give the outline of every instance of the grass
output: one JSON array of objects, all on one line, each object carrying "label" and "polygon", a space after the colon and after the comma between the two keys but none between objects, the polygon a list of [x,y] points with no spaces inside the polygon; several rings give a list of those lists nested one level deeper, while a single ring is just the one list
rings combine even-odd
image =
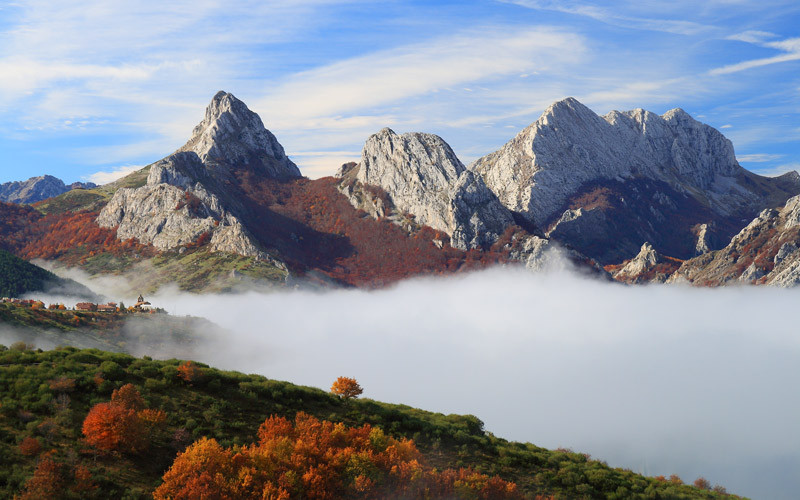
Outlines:
[{"label": "grass", "polygon": [[[506,441],[484,431],[482,421],[471,415],[446,415],[367,399],[344,401],[322,390],[235,372],[218,370],[201,364],[201,376],[189,384],[178,376],[179,359],[161,361],[90,349],[63,348],[51,351],[33,351],[17,346],[9,350],[0,346],[0,495],[9,497],[19,492],[35,467],[36,457],[22,456],[17,445],[26,437],[35,436],[49,449],[55,449],[57,458],[87,465],[99,486],[96,498],[147,498],[180,449],[201,436],[215,437],[224,447],[254,442],[258,426],[269,414],[291,417],[300,410],[323,419],[354,425],[368,423],[381,427],[390,435],[412,437],[430,464],[440,467],[469,466],[516,482],[532,499],[537,495],[551,495],[565,499],[624,498],[661,499],[702,499],[725,498],[722,494],[644,476],[591,459],[585,455],[565,450],[550,451],[531,444]],[[112,391],[128,382],[137,386],[149,407],[167,411],[167,432],[154,438],[151,448],[141,455],[98,455],[81,442],[81,424],[91,405],[108,400]],[[74,381],[74,389],[64,398],[53,389],[50,381],[65,378]]]}]

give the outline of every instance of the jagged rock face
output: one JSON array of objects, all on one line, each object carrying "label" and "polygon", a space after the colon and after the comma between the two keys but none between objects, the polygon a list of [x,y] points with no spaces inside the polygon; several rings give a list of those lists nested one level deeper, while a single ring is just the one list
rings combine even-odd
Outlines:
[{"label": "jagged rock face", "polygon": [[259,246],[241,222],[242,207],[231,190],[237,179],[237,168],[259,176],[281,179],[300,175],[296,167],[285,155],[283,149],[272,134],[264,128],[260,118],[231,94],[221,92],[216,95],[207,109],[205,119],[195,128],[191,140],[176,153],[151,165],[146,185],[135,189],[120,188],[98,216],[97,223],[104,227],[117,227],[118,239],[133,238],[162,250],[172,250],[195,242],[202,237],[207,238],[210,251],[228,252],[250,257],[271,259]]},{"label": "jagged rock face", "polygon": [[86,182],[88,183],[77,182],[67,186],[58,178],[48,175],[32,177],[25,181],[17,181],[0,184],[0,201],[12,203],[25,204],[33,203],[59,195],[72,189],[80,188],[84,189],[96,187],[94,183]]},{"label": "jagged rock face", "polygon": [[436,135],[420,133],[410,133],[399,135],[387,128],[372,136],[366,141],[356,176],[358,182],[379,187],[387,193],[396,208],[414,215],[418,224],[429,226],[448,234],[454,247],[464,249],[478,247],[493,243],[513,221],[511,214],[499,202],[496,197],[485,185],[482,179],[466,169],[446,142]]},{"label": "jagged rock face", "polygon": [[[732,144],[718,131],[693,119],[681,109],[672,110],[661,116],[639,109],[626,112],[613,111],[602,118],[571,97],[551,105],[538,120],[497,151],[476,161],[469,167],[480,174],[506,207],[523,215],[540,227],[550,228],[561,219],[565,211],[586,208],[587,194],[615,183],[620,206],[600,208],[612,223],[622,215],[627,220],[617,228],[610,227],[602,247],[609,248],[624,239],[627,251],[649,240],[660,250],[665,237],[662,228],[675,227],[675,216],[679,216],[683,242],[678,257],[688,258],[695,253],[695,243],[689,233],[696,224],[727,218],[719,227],[728,239],[741,225],[731,231],[727,226],[753,214],[767,206],[784,203],[787,198],[800,192],[800,178],[789,176],[773,179],[757,176],[741,168],[736,161]],[[655,185],[658,193],[645,197],[631,181]],[[587,254],[604,262],[616,262],[620,255]],[[581,239],[560,239],[583,251]]]},{"label": "jagged rock face", "polygon": [[725,248],[686,261],[670,278],[669,282],[687,282],[704,286],[717,286],[736,282],[790,286],[800,284],[800,204],[800,196],[794,196],[780,210],[770,209],[764,210],[749,224],[736,235]]},{"label": "jagged rock face", "polygon": [[203,121],[196,126],[189,141],[178,152],[195,152],[210,171],[220,176],[228,175],[231,168],[241,168],[245,166],[268,177],[281,179],[301,176],[299,169],[286,155],[282,146],[271,132],[265,128],[259,116],[247,108],[245,104],[230,93],[221,91],[216,94],[207,108]]},{"label": "jagged rock face", "polygon": [[664,283],[680,265],[680,261],[667,257],[663,256],[656,251],[650,243],[645,242],[642,246],[638,254],[632,259],[628,261],[619,269],[612,273],[613,279],[627,283]]}]

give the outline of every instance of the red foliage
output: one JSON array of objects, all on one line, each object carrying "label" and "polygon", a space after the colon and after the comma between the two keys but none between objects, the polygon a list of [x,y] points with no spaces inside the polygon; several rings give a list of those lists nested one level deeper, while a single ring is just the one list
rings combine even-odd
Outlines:
[{"label": "red foliage", "polygon": [[260,178],[247,171],[239,173],[240,198],[248,209],[246,223],[263,246],[277,250],[293,271],[300,274],[318,271],[340,282],[357,286],[380,286],[415,275],[451,273],[461,269],[480,268],[506,259],[502,252],[493,250],[464,252],[453,248],[446,244],[440,249],[433,243],[433,239],[441,239],[444,235],[426,226],[412,235],[389,220],[375,220],[352,207],[346,197],[337,190],[338,180],[330,177],[315,180],[295,179],[284,182]]},{"label": "red foliage", "polygon": [[38,455],[41,450],[41,446],[38,440],[34,437],[28,436],[22,440],[22,441],[19,445],[20,454],[21,453],[26,456],[33,456]]},{"label": "red foliage", "polygon": [[383,434],[382,430],[366,425],[355,429],[321,420],[300,412],[293,423],[281,417],[270,417],[259,427],[257,444],[233,449],[222,448],[215,440],[204,438],[196,442],[179,455],[164,476],[164,483],[154,491],[154,499],[227,498],[256,499],[264,498],[284,499],[332,500],[345,498],[378,499],[389,496],[401,498],[453,498],[492,499],[521,498],[515,484],[466,469],[438,472],[420,464],[421,456],[412,441],[394,439]]},{"label": "red foliage", "polygon": [[[41,457],[32,477],[28,479],[21,494],[15,498],[19,500],[34,500],[64,498],[87,498],[97,487],[88,468],[84,465],[78,464],[72,468],[54,458],[53,451]],[[67,491],[73,495],[66,495]]]},{"label": "red foliage", "polygon": [[41,258],[51,260],[57,259],[70,265],[81,263],[87,258],[102,253],[109,253],[120,256],[136,254],[146,256],[155,255],[154,247],[139,244],[136,240],[130,239],[123,242],[117,239],[115,229],[102,228],[95,223],[97,212],[80,212],[82,213],[43,216],[36,225],[28,229],[28,242],[19,252],[20,256],[27,259]]},{"label": "red foliage", "polygon": [[136,388],[131,384],[127,384],[112,392],[111,403],[99,403],[92,407],[84,421],[82,430],[88,444],[104,452],[119,451],[133,453],[139,452],[149,447],[151,435],[156,428],[162,426],[166,419],[166,415],[163,411],[144,409],[144,401]]},{"label": "red foliage", "polygon": [[89,412],[83,424],[82,430],[87,442],[96,448],[105,452],[116,451],[137,452],[144,447],[144,438],[141,425],[135,410],[126,408],[115,403],[97,403]]}]

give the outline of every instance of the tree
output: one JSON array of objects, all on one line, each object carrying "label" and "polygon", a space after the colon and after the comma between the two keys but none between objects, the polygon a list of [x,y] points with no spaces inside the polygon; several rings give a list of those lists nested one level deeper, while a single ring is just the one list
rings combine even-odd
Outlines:
[{"label": "tree", "polygon": [[177,368],[178,376],[187,383],[191,383],[199,378],[201,371],[195,363],[191,361],[186,361]]},{"label": "tree", "polygon": [[141,423],[135,410],[113,403],[99,403],[92,407],[83,423],[82,430],[87,442],[102,451],[116,451],[137,452],[145,447],[146,442]]},{"label": "tree", "polygon": [[145,406],[144,401],[139,392],[134,385],[129,383],[113,391],[111,399],[112,403],[122,406],[124,408],[136,411],[142,410]]},{"label": "tree", "polygon": [[22,454],[26,456],[34,456],[38,454],[41,450],[41,446],[38,440],[34,437],[29,436],[24,438],[19,445],[19,449]]},{"label": "tree", "polygon": [[711,489],[711,485],[709,481],[702,476],[697,478],[694,482],[694,486],[699,489],[706,490],[707,490]]},{"label": "tree", "polygon": [[300,411],[293,422],[283,417],[271,416],[258,428],[258,442],[248,446],[225,448],[213,439],[201,438],[177,457],[153,495],[156,500],[207,498],[333,500],[343,498],[373,499],[402,498],[496,500],[521,498],[515,484],[468,469],[437,471],[421,464],[422,457],[412,441],[407,439],[395,439],[368,425],[356,428],[318,419]]},{"label": "tree", "polygon": [[346,400],[352,399],[357,397],[363,393],[363,389],[354,378],[350,378],[341,376],[337,378],[331,387],[331,392]]}]

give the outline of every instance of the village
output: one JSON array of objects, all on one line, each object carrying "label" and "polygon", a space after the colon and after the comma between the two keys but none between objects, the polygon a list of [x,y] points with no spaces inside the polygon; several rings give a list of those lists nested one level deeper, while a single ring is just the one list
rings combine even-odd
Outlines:
[{"label": "village", "polygon": [[59,311],[76,311],[89,312],[112,313],[155,313],[162,310],[155,307],[140,294],[135,304],[127,307],[123,303],[109,302],[104,304],[100,304],[89,302],[79,302],[75,304],[74,308],[68,308],[63,303],[45,305],[43,301],[35,299],[23,299],[4,297],[0,299],[0,303],[6,303],[22,307],[29,307],[33,309],[45,309]]}]

